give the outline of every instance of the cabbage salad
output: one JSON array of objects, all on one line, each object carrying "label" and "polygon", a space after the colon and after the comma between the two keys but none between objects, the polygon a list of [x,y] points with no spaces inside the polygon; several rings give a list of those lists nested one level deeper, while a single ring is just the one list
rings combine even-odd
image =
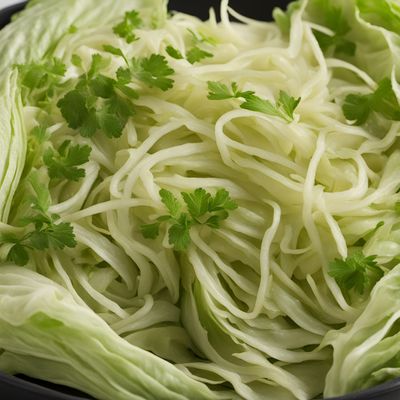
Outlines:
[{"label": "cabbage salad", "polygon": [[400,376],[400,83],[400,4],[394,0],[300,0],[274,12],[274,22],[257,21],[239,15],[222,0],[220,23],[211,9],[209,21],[168,10],[164,0],[32,0],[0,34],[0,371],[17,373],[73,387],[101,400],[186,399],[306,400],[336,396],[370,387]]}]

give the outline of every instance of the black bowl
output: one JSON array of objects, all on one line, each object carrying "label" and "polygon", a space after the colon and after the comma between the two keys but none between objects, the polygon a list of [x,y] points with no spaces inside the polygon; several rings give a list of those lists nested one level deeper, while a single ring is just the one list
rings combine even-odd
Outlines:
[{"label": "black bowl", "polygon": [[[89,400],[93,398],[73,389],[38,380],[23,376],[10,376],[0,372],[0,387],[1,399],[8,400]],[[372,388],[343,396],[324,400],[400,400],[400,378],[398,378]],[[277,6],[285,8],[289,1],[285,0],[266,0],[262,1],[230,0],[230,5],[241,14],[261,20],[270,20],[272,15],[273,8]],[[217,11],[221,0],[203,0],[194,2],[186,0],[170,0],[169,5],[170,9],[177,10],[198,16],[203,19],[207,18],[209,8],[214,7]],[[10,22],[12,15],[24,8],[25,3],[23,2],[12,6],[8,7],[0,11],[0,29]]]}]

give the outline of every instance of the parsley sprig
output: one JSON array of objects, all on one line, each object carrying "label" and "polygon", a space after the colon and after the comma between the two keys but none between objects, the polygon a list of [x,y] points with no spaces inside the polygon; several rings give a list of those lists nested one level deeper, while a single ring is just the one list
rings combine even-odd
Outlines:
[{"label": "parsley sprig", "polygon": [[33,103],[46,102],[55,95],[56,88],[60,87],[66,72],[66,67],[60,59],[54,57],[41,63],[32,63],[20,65],[17,66],[20,76],[22,87],[24,88],[23,93],[23,97]]},{"label": "parsley sprig", "polygon": [[375,261],[376,257],[375,255],[365,256],[360,249],[345,259],[336,259],[329,264],[329,275],[335,278],[341,289],[348,292],[352,289],[361,295],[365,293],[366,290],[370,290],[375,284],[384,274],[382,270]]},{"label": "parsley sprig", "polygon": [[43,156],[43,160],[48,169],[48,174],[51,179],[60,179],[64,178],[68,180],[77,181],[85,176],[85,170],[77,167],[89,162],[89,158],[92,148],[87,145],[71,145],[71,140],[66,140],[60,146],[57,151],[50,148],[46,150]]},{"label": "parsley sprig", "polygon": [[41,251],[49,249],[58,249],[62,250],[66,247],[72,248],[76,246],[76,242],[72,227],[69,223],[59,222],[60,216],[53,214],[49,214],[50,196],[48,189],[44,185],[40,183],[36,174],[30,176],[29,182],[34,194],[30,200],[31,211],[29,215],[21,218],[20,222],[25,228],[25,234],[21,237],[11,234],[3,234],[0,238],[0,244],[12,244],[7,256],[7,261],[11,261],[20,266],[26,265],[29,261],[29,255],[30,251],[38,250]]},{"label": "parsley sprig", "polygon": [[240,106],[241,108],[263,113],[269,115],[278,117],[283,119],[289,123],[293,121],[294,117],[294,112],[301,100],[301,98],[294,98],[284,91],[280,91],[278,99],[275,104],[268,100],[263,99],[255,95],[255,92],[251,91],[240,91],[236,82],[231,83],[230,87],[220,82],[209,81],[208,86],[209,92],[208,99],[213,100],[240,99],[244,99],[244,102]]},{"label": "parsley sprig", "polygon": [[351,94],[347,95],[343,104],[342,108],[344,115],[348,120],[353,121],[355,125],[361,125],[366,123],[372,112],[379,113],[387,119],[398,121],[400,120],[400,106],[396,96],[393,90],[391,82],[389,78],[385,78],[379,82],[378,87],[373,93],[365,95],[359,94]]},{"label": "parsley sprig", "polygon": [[206,58],[212,58],[213,54],[203,49],[201,45],[207,44],[212,46],[216,46],[216,41],[211,37],[206,36],[201,33],[196,33],[188,28],[192,43],[192,47],[187,51],[185,55],[180,51],[171,45],[166,46],[166,50],[167,54],[176,59],[186,59],[189,63],[193,64],[202,60]]},{"label": "parsley sprig", "polygon": [[123,21],[113,27],[114,33],[120,37],[125,39],[127,43],[131,43],[139,39],[138,38],[135,33],[136,29],[142,26],[143,22],[139,13],[135,10],[133,10],[125,13]]},{"label": "parsley sprig", "polygon": [[109,60],[104,59],[99,53],[92,56],[92,63],[89,71],[80,77],[74,89],[68,92],[57,104],[64,118],[68,122],[68,126],[73,129],[78,129],[81,135],[86,137],[90,137],[94,135],[98,129],[101,129],[108,138],[116,138],[120,137],[128,120],[134,113],[134,108],[131,100],[138,98],[138,93],[127,85],[131,82],[124,77],[117,75],[117,79],[113,79],[100,73],[100,71],[108,65]]},{"label": "parsley sprig", "polygon": [[157,218],[156,222],[142,225],[140,229],[143,236],[148,239],[156,239],[160,234],[160,228],[163,223],[168,224],[168,231],[169,243],[174,246],[175,251],[182,251],[186,250],[191,242],[190,235],[190,228],[195,225],[206,225],[212,228],[216,229],[220,228],[221,222],[225,220],[229,217],[229,211],[235,210],[238,206],[236,202],[230,198],[229,192],[224,189],[219,189],[214,197],[203,188],[199,188],[190,193],[186,192],[180,192],[186,207],[185,211],[180,201],[169,191],[165,189],[161,189],[159,193],[162,203],[166,206],[168,213]]},{"label": "parsley sprig", "polygon": [[119,68],[117,72],[117,77],[122,81],[130,82],[135,79],[144,83],[151,88],[155,87],[164,91],[165,91],[173,87],[174,80],[169,77],[175,73],[175,72],[169,65],[165,57],[159,54],[153,54],[149,57],[137,58],[133,58],[129,61],[124,53],[121,49],[108,45],[104,45],[103,49],[112,54],[123,58],[128,68]]}]

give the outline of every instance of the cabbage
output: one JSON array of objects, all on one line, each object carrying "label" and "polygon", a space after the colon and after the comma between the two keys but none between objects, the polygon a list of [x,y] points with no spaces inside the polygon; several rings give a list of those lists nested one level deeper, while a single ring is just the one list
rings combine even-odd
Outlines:
[{"label": "cabbage", "polygon": [[[213,10],[207,22],[182,13],[167,14],[165,0],[33,0],[0,35],[0,146],[3,156],[0,160],[0,370],[75,387],[99,399],[243,399],[306,400],[351,392],[400,376],[397,323],[400,232],[399,68],[399,5],[391,0],[302,0],[274,13],[277,22],[259,22],[241,16],[221,1],[221,22],[217,24]],[[61,71],[42,97],[24,82],[26,69],[53,64]],[[229,194],[230,207],[219,207],[211,219],[203,222],[200,210],[219,194]],[[91,154],[65,161],[68,150]],[[160,189],[170,195],[168,207]]]},{"label": "cabbage", "polygon": [[400,317],[399,306],[400,266],[396,266],[374,287],[369,302],[359,317],[352,323],[340,330],[331,330],[324,338],[323,345],[332,345],[334,349],[332,366],[327,375],[324,394],[328,397],[342,395],[349,392],[367,388],[399,376],[400,361],[399,357],[400,345],[400,334],[398,321]]},{"label": "cabbage", "polygon": [[167,362],[123,340],[99,317],[89,307],[78,304],[67,290],[50,280],[34,272],[13,266],[3,265],[0,271],[0,346],[3,350],[0,356],[0,369],[10,373],[21,372],[37,378],[45,376],[51,381],[84,390],[100,399],[184,399],[188,398],[205,399],[216,398],[206,386],[191,379]]}]

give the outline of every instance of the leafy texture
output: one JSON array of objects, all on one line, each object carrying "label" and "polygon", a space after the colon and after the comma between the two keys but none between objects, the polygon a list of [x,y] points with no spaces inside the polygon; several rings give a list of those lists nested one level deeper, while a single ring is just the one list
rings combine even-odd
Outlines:
[{"label": "leafy texture", "polygon": [[372,112],[380,113],[385,119],[399,121],[400,119],[400,106],[393,90],[391,82],[389,78],[385,78],[380,82],[376,91],[368,95],[354,94],[347,95],[342,106],[342,108],[344,115],[348,120],[353,121],[357,126],[366,123]]},{"label": "leafy texture", "polygon": [[18,69],[20,74],[21,83],[26,89],[24,96],[26,100],[29,98],[30,101],[41,102],[47,101],[54,95],[56,90],[60,85],[66,72],[66,67],[60,59],[54,57],[47,61],[40,63],[31,63],[18,65]]},{"label": "leafy texture", "polygon": [[125,39],[127,43],[132,43],[138,39],[134,31],[141,26],[143,22],[139,14],[136,10],[131,10],[133,11],[126,12],[123,21],[115,26],[113,28],[114,33],[120,37]]},{"label": "leafy texture", "polygon": [[244,101],[241,105],[242,108],[281,118],[288,122],[294,121],[294,112],[301,100],[300,98],[295,98],[289,95],[284,91],[280,91],[278,100],[275,105],[270,100],[265,100],[255,95],[254,91],[239,91],[237,83],[233,82],[230,88],[224,84],[225,83],[209,81],[208,86],[209,91],[208,98],[211,100],[222,100],[240,98],[244,99]]},{"label": "leafy texture", "polygon": [[399,311],[400,304],[399,297],[400,267],[396,266],[383,278],[377,284],[372,291],[370,300],[356,320],[340,330],[331,330],[324,339],[323,345],[331,345],[333,349],[333,364],[328,374],[324,393],[324,397],[334,397],[370,387],[398,376],[400,365],[400,360],[398,356],[400,350]]},{"label": "leafy texture", "polygon": [[192,192],[182,192],[181,194],[188,212],[182,212],[182,206],[178,199],[169,191],[165,189],[161,189],[159,193],[163,203],[169,211],[169,215],[163,215],[158,218],[156,223],[141,225],[141,234],[148,239],[154,239],[159,236],[161,224],[165,222],[169,224],[168,233],[169,243],[174,246],[175,251],[186,251],[191,242],[190,235],[190,228],[194,225],[206,225],[215,229],[219,228],[221,222],[229,217],[229,211],[235,210],[238,207],[235,201],[231,199],[229,193],[224,189],[219,189],[214,197],[203,188],[199,188]]},{"label": "leafy texture", "polygon": [[[0,369],[9,373],[19,371],[33,377],[42,377],[44,362],[47,366],[46,371],[50,380],[73,386],[77,386],[98,399],[132,400],[140,398],[144,399],[177,400],[193,398],[200,400],[211,400],[216,398],[204,384],[197,382],[169,363],[156,356],[133,345],[119,336],[91,309],[78,303],[65,288],[35,272],[11,266],[3,265],[0,271],[0,346],[3,350],[0,360]],[[53,354],[50,358],[46,354]]]},{"label": "leafy texture", "polygon": [[29,179],[30,184],[33,194],[30,200],[31,211],[19,221],[25,226],[25,230],[24,234],[20,236],[10,235],[2,235],[0,238],[0,244],[11,244],[7,257],[7,261],[11,261],[20,266],[26,265],[29,261],[29,251],[34,250],[44,251],[50,249],[61,250],[66,247],[73,248],[77,244],[72,226],[68,223],[59,221],[59,216],[49,214],[48,210],[51,202],[50,195],[47,187],[39,181],[38,174],[32,174]]},{"label": "leafy texture", "polygon": [[186,57],[189,62],[189,63],[193,64],[202,60],[206,58],[212,58],[213,54],[200,48],[196,46],[192,48],[187,52]]},{"label": "leafy texture", "polygon": [[397,1],[389,0],[357,0],[356,3],[358,8],[360,12],[361,17],[365,20],[375,25],[383,27],[388,30],[396,33],[400,35],[400,7]]},{"label": "leafy texture", "polygon": [[75,129],[79,130],[82,136],[89,137],[93,136],[99,129],[109,138],[119,138],[128,120],[134,113],[134,109],[131,99],[136,99],[138,96],[136,92],[127,85],[131,82],[127,79],[130,75],[117,74],[117,80],[113,79],[102,74],[99,72],[109,63],[97,53],[92,58],[92,63],[89,71],[80,77],[76,87],[65,95],[57,104],[63,116],[68,123],[69,127]]},{"label": "leafy texture", "polygon": [[135,77],[150,87],[156,87],[164,91],[165,91],[173,87],[173,79],[169,78],[170,75],[174,74],[174,70],[170,68],[167,61],[164,56],[156,54],[152,54],[149,58],[133,59],[132,62],[132,70]]},{"label": "leafy texture", "polygon": [[383,272],[375,260],[377,256],[365,256],[361,251],[357,251],[344,260],[336,259],[329,264],[329,275],[335,278],[335,279],[341,288],[346,291],[353,289],[357,292],[362,295],[366,290],[370,290],[383,275]]},{"label": "leafy texture", "polygon": [[184,57],[181,52],[177,49],[170,45],[166,47],[166,51],[168,55],[169,55],[173,58],[178,59],[183,59]]},{"label": "leafy texture", "polygon": [[56,152],[55,150],[49,149],[44,153],[43,160],[48,169],[49,177],[53,179],[56,178],[64,178],[68,180],[77,181],[85,176],[85,170],[77,167],[88,162],[91,151],[90,146],[86,145],[82,146],[78,145],[71,145],[71,141],[65,141]]}]

